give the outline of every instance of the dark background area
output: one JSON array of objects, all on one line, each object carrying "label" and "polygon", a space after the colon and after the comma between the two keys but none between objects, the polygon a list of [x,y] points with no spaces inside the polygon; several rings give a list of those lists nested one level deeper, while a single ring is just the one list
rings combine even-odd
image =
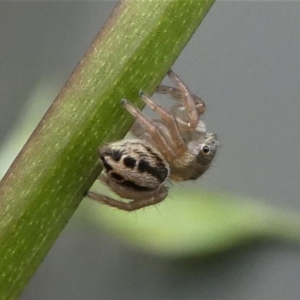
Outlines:
[{"label": "dark background area", "polygon": [[[217,159],[209,173],[199,181],[199,186],[218,191],[256,198],[271,206],[288,211],[300,212],[299,189],[300,162],[299,158],[300,138],[300,61],[299,57],[300,41],[300,2],[231,2],[219,1],[214,5],[202,24],[176,62],[174,69],[207,104],[206,122],[209,129],[219,135],[221,144]],[[300,249],[294,246],[265,241],[215,256],[193,260],[169,260],[142,253],[127,246],[106,232],[93,226],[80,216],[80,209],[73,217],[24,291],[20,299],[236,299],[300,299]],[[4,145],[17,121],[22,118],[31,95],[41,81],[52,101],[113,9],[115,1],[102,2],[1,2],[0,8],[0,147]],[[8,163],[1,158],[0,167]]]}]

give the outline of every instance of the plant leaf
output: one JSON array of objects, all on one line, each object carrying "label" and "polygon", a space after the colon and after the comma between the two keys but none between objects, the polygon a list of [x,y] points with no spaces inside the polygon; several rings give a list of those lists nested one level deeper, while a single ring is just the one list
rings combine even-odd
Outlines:
[{"label": "plant leaf", "polygon": [[156,255],[165,256],[169,258],[208,255],[223,251],[258,238],[268,238],[285,240],[300,243],[300,216],[291,214],[270,208],[252,199],[233,196],[229,194],[210,192],[195,188],[186,188],[171,187],[170,192],[170,197],[158,205],[139,210],[134,213],[129,213],[114,209],[103,205],[87,203],[82,207],[85,218],[87,216],[102,228],[117,236],[129,244],[142,250]]}]

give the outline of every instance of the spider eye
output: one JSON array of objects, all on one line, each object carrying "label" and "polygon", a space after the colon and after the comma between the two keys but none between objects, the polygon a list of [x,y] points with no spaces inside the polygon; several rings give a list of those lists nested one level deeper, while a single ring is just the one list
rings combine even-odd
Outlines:
[{"label": "spider eye", "polygon": [[203,153],[206,154],[210,154],[211,150],[212,149],[208,146],[204,146],[202,149]]}]

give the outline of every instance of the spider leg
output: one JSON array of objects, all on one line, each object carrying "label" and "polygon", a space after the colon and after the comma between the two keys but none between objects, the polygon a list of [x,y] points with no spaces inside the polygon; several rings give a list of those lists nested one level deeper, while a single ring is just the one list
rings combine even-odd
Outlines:
[{"label": "spider leg", "polygon": [[156,204],[162,201],[166,198],[167,194],[167,190],[160,192],[162,193],[158,193],[153,196],[149,198],[141,199],[137,200],[133,200],[130,202],[123,202],[101,194],[89,191],[87,194],[87,197],[101,203],[101,204],[105,204],[122,210],[128,211],[132,211],[148,206]]},{"label": "spider leg", "polygon": [[151,137],[156,144],[158,149],[166,159],[168,161],[172,161],[176,156],[171,147],[170,147],[162,134],[160,129],[157,124],[141,113],[141,111],[126,100],[122,98],[121,102],[122,104],[130,114],[134,116],[139,122],[149,133]]},{"label": "spider leg", "polygon": [[187,149],[184,139],[181,137],[175,117],[175,116],[148,97],[141,91],[140,94],[141,99],[155,112],[159,115],[164,123],[168,129],[171,138],[175,145],[175,148],[178,156],[184,153]]},{"label": "spider leg", "polygon": [[155,92],[161,94],[167,94],[171,96],[174,100],[180,101],[182,96],[181,91],[177,88],[169,86],[164,85],[160,85],[156,87]]},{"label": "spider leg", "polygon": [[181,98],[183,105],[187,111],[188,117],[189,119],[188,126],[191,131],[195,130],[198,124],[199,120],[199,114],[197,109],[196,104],[193,98],[193,96],[181,79],[171,70],[168,73],[168,75],[173,82],[178,86],[178,88],[181,92]]},{"label": "spider leg", "polygon": [[[178,88],[168,86],[164,85],[160,85],[156,88],[155,92],[161,94],[167,94],[177,101],[182,101],[182,91]],[[195,102],[198,113],[200,115],[204,113],[206,109],[206,106],[203,100],[199,97],[195,95],[191,95],[193,98],[194,102]]]}]

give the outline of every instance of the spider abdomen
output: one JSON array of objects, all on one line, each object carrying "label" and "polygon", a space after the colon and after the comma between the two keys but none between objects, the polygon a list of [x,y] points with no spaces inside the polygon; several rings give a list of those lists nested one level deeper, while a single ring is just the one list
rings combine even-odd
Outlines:
[{"label": "spider abdomen", "polygon": [[159,151],[149,144],[140,140],[124,140],[122,141],[114,142],[99,148],[99,155],[107,174],[109,178],[117,183],[126,189],[143,192],[155,190],[164,183],[168,177],[170,172],[168,164]]}]

